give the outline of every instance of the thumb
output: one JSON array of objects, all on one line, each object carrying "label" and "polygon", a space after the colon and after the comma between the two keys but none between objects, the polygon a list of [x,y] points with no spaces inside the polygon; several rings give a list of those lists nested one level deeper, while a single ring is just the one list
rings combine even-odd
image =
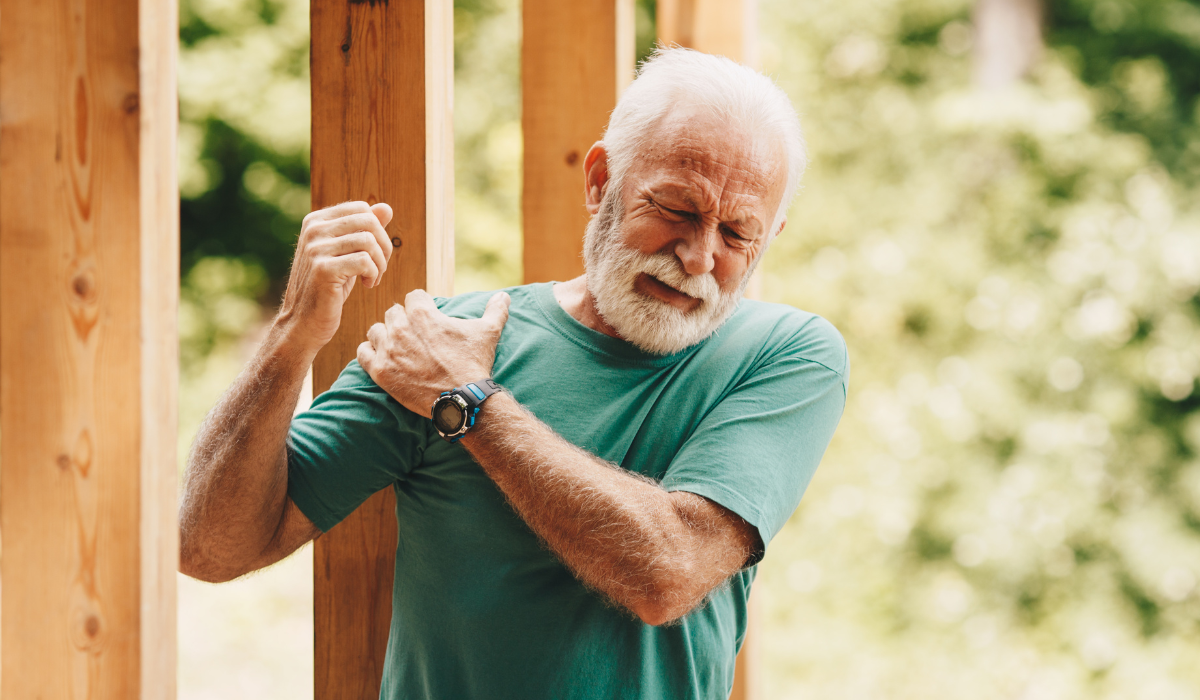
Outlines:
[{"label": "thumb", "polygon": [[510,296],[504,292],[497,292],[488,302],[482,318],[487,324],[499,331],[503,328],[508,319],[511,300]]},{"label": "thumb", "polygon": [[356,348],[356,358],[364,370],[370,375],[371,373],[371,366],[376,354],[376,351],[370,341],[364,341]]},{"label": "thumb", "polygon": [[393,218],[393,211],[389,204],[380,202],[371,206],[371,210],[380,222],[381,226],[386,227]]}]

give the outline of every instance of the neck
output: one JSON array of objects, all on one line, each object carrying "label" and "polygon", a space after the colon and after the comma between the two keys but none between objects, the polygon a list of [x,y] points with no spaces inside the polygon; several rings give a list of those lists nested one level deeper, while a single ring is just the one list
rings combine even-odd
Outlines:
[{"label": "neck", "polygon": [[585,274],[566,282],[555,284],[552,289],[555,297],[562,308],[570,315],[585,326],[594,330],[615,338],[623,339],[618,332],[601,317],[597,310],[594,298],[587,286]]}]

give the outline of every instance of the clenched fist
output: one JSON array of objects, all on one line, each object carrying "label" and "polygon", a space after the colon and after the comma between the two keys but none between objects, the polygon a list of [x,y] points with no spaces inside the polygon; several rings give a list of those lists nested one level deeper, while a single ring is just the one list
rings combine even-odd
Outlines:
[{"label": "clenched fist", "polygon": [[432,297],[423,290],[415,290],[407,295],[404,306],[394,305],[385,314],[385,323],[375,323],[367,333],[367,340],[359,345],[356,358],[373,380],[401,404],[419,415],[430,416],[431,406],[441,393],[457,386],[490,377],[498,342],[507,319],[510,297],[501,291],[491,297],[481,319],[461,319],[448,317],[438,309]]},{"label": "clenched fist", "polygon": [[355,200],[313,212],[304,219],[278,320],[290,327],[289,335],[306,352],[313,355],[333,338],[340,324],[342,307],[359,277],[367,287],[375,287],[386,270],[393,244],[384,230],[394,214],[386,203],[371,205]]}]

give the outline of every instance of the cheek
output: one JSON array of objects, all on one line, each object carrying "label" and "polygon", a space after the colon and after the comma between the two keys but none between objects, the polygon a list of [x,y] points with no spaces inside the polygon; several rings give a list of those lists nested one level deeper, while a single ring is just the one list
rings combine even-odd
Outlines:
[{"label": "cheek", "polygon": [[648,216],[627,218],[621,226],[622,241],[625,246],[646,254],[653,254],[663,252],[671,252],[673,242],[678,239],[680,232],[676,231],[672,224],[656,217]]},{"label": "cheek", "polygon": [[712,274],[723,291],[733,291],[739,286],[752,258],[752,254],[747,254],[743,251],[732,251],[725,252],[716,258]]}]

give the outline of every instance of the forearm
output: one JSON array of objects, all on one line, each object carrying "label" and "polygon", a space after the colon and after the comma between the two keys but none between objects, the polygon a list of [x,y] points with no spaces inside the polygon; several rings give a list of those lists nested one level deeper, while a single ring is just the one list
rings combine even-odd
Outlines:
[{"label": "forearm", "polygon": [[258,353],[207,416],[193,444],[189,457],[180,512],[181,548],[181,571],[205,580],[226,580],[256,568],[257,559],[267,549],[280,526],[286,503],[287,472],[285,443],[288,429],[313,354],[296,348],[288,342],[285,317],[275,321]]},{"label": "forearm", "polygon": [[605,462],[565,441],[508,395],[500,394],[485,402],[476,427],[462,439],[463,444],[505,494],[515,510],[581,580],[654,625],[686,613],[745,560],[748,552],[728,545],[728,538],[707,530],[709,512],[689,512],[692,501],[682,496],[704,502],[693,494],[669,494],[652,481]]}]

